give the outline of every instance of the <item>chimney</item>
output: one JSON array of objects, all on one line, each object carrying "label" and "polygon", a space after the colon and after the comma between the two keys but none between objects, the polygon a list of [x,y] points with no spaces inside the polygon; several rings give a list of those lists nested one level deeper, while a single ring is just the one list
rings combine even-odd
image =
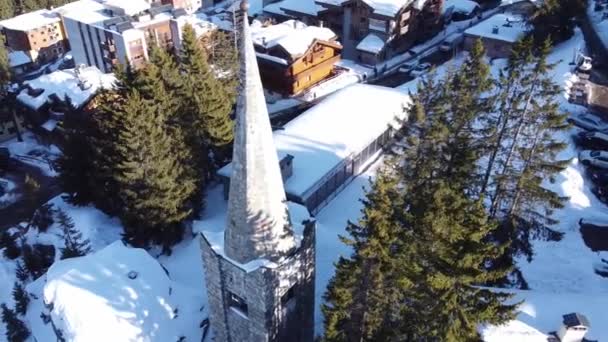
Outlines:
[{"label": "chimney", "polygon": [[499,28],[498,26],[494,26],[492,29],[492,33],[494,34],[498,34],[499,32]]},{"label": "chimney", "polygon": [[318,26],[322,28],[324,27],[324,22],[321,20],[319,20]]}]

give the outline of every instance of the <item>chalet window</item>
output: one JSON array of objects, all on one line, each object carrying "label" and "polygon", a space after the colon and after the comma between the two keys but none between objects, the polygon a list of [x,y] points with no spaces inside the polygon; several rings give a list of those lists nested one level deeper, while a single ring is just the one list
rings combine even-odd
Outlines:
[{"label": "chalet window", "polygon": [[379,31],[382,32],[386,32],[387,30],[387,22],[384,20],[382,20],[371,18],[369,20],[369,30]]},{"label": "chalet window", "polygon": [[231,292],[228,292],[228,303],[230,308],[232,308],[245,316],[249,315],[248,314],[248,307],[246,301],[242,298]]}]

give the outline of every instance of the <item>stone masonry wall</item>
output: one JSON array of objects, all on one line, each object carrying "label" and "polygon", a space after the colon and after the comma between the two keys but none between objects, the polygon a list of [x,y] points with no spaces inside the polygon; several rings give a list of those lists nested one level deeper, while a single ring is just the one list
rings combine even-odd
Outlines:
[{"label": "stone masonry wall", "polygon": [[[202,241],[203,260],[205,265],[208,296],[211,315],[210,320],[216,342],[227,341],[233,342],[282,341],[307,342],[312,341],[314,332],[314,311],[315,243],[315,223],[310,221],[305,230],[305,237],[300,247],[294,255],[277,268],[269,268],[261,267],[249,273],[214,252],[203,236]],[[248,310],[247,317],[234,308],[229,307],[230,292],[245,300]],[[281,298],[294,286],[294,299],[282,305]]]}]

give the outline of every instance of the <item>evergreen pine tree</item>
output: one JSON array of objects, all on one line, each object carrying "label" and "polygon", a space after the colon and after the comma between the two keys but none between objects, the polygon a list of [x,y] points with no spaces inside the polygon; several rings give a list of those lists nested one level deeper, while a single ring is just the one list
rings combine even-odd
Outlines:
[{"label": "evergreen pine tree", "polygon": [[238,52],[236,48],[234,35],[217,30],[212,35],[207,49],[209,57],[209,62],[212,67],[218,74],[218,79],[222,84],[231,104],[234,104],[236,100],[237,89],[239,80],[238,75],[239,64],[238,61]]},{"label": "evergreen pine tree", "polygon": [[358,224],[349,222],[347,228],[350,237],[341,237],[342,241],[354,249],[351,258],[341,258],[336,267],[336,272],[329,284],[325,297],[327,304],[323,305],[322,310],[325,317],[325,341],[374,341],[385,340],[394,333],[390,328],[396,324],[394,313],[394,304],[405,302],[397,282],[401,262],[393,254],[405,242],[402,238],[403,229],[399,224],[398,216],[401,209],[400,195],[396,189],[396,178],[387,173],[381,173],[367,194],[364,202],[363,216]]},{"label": "evergreen pine tree", "polygon": [[113,176],[115,167],[119,161],[115,146],[118,136],[119,129],[123,124],[121,116],[119,114],[124,106],[126,89],[120,81],[118,89],[110,91],[102,91],[95,97],[96,106],[90,117],[90,130],[87,137],[88,147],[91,151],[90,158],[90,165],[85,168],[90,171],[89,181],[90,193],[93,199],[95,206],[110,215],[118,216],[123,208],[123,203],[118,195],[119,187]]},{"label": "evergreen pine tree", "polygon": [[587,7],[587,0],[545,0],[541,4],[532,16],[530,21],[533,27],[532,34],[537,44],[541,45],[543,41],[549,38],[554,42],[558,43],[566,40],[573,36],[576,23],[574,19],[585,15],[585,11]]},{"label": "evergreen pine tree", "polygon": [[166,51],[158,47],[154,47],[149,51],[150,62],[139,72],[134,81],[134,85],[141,95],[143,100],[158,111],[156,115],[164,118],[163,124],[172,143],[173,153],[178,160],[184,171],[182,176],[186,183],[198,184],[192,193],[189,201],[197,213],[201,208],[201,192],[204,187],[203,183],[199,181],[204,173],[197,167],[197,162],[191,150],[188,146],[185,135],[189,129],[182,127],[179,120],[180,105],[183,101],[179,96],[182,90],[183,84],[177,65],[172,56]]},{"label": "evergreen pine tree", "polygon": [[26,341],[31,334],[29,330],[26,326],[23,321],[20,320],[14,310],[7,307],[3,302],[0,306],[2,313],[2,319],[5,324],[6,328],[5,336],[8,342],[21,342]]},{"label": "evergreen pine tree", "polygon": [[478,287],[506,276],[509,271],[508,267],[486,270],[486,263],[501,256],[508,245],[493,243],[489,238],[497,225],[488,221],[486,211],[481,200],[473,201],[460,189],[453,189],[450,178],[410,190],[409,185],[405,187],[406,198],[405,205],[406,211],[404,223],[414,238],[411,243],[397,253],[402,265],[402,272],[409,281],[401,283],[408,284],[403,290],[407,305],[401,305],[400,330],[401,340],[462,341],[479,340],[477,329],[481,323],[500,324],[514,318],[515,306],[506,304],[511,295]]},{"label": "evergreen pine tree", "polygon": [[39,231],[44,232],[55,222],[53,216],[55,211],[53,203],[44,203],[40,208],[35,211],[33,216],[29,224],[36,227]]},{"label": "evergreen pine tree", "polygon": [[564,199],[554,192],[542,186],[543,179],[551,179],[565,168],[569,160],[558,160],[558,153],[566,147],[565,143],[554,138],[555,132],[567,129],[566,114],[560,112],[557,100],[559,89],[553,82],[549,74],[553,66],[546,62],[552,44],[546,40],[543,45],[533,53],[533,60],[527,70],[526,83],[522,82],[516,95],[519,100],[511,104],[516,109],[511,112],[518,114],[514,117],[509,142],[504,148],[504,156],[500,162],[501,170],[496,176],[497,185],[492,202],[492,215],[501,219],[502,223],[496,237],[500,241],[513,240],[512,246],[505,258],[505,262],[510,262],[513,255],[522,253],[530,259],[533,253],[531,240],[536,237],[557,239],[561,236],[550,227],[558,222],[551,217],[553,209],[562,207]]},{"label": "evergreen pine tree", "polygon": [[479,38],[473,45],[464,63],[457,72],[447,77],[447,81],[453,85],[445,88],[449,91],[446,103],[449,104],[445,124],[449,129],[448,139],[446,143],[445,156],[445,166],[444,177],[450,179],[452,183],[458,182],[460,187],[470,193],[478,193],[479,182],[477,177],[478,171],[476,162],[481,156],[486,145],[485,139],[483,137],[486,133],[484,122],[488,120],[493,108],[494,99],[492,95],[493,87],[493,80],[490,73],[490,68],[485,59],[485,50],[482,42]]},{"label": "evergreen pine tree", "polygon": [[21,261],[17,261],[16,270],[16,276],[18,280],[24,283],[29,279],[29,274],[27,270],[24,266],[24,265]]},{"label": "evergreen pine tree", "polygon": [[[0,20],[8,19],[13,17],[14,13],[13,0],[0,0]],[[4,49],[4,45],[2,41],[2,45],[1,49]]]},{"label": "evergreen pine tree", "polygon": [[90,139],[91,138],[92,126],[91,118],[72,106],[67,98],[68,109],[65,113],[63,122],[64,138],[61,148],[63,153],[56,162],[56,168],[59,172],[59,179],[63,190],[66,194],[65,198],[70,203],[77,205],[85,205],[95,200],[96,191],[98,186],[92,182],[96,171],[93,166],[92,158],[94,153]]},{"label": "evergreen pine tree", "polygon": [[496,186],[493,176],[497,171],[501,163],[505,142],[511,138],[513,122],[520,114],[519,108],[522,100],[522,90],[529,83],[528,70],[528,66],[532,61],[531,44],[532,40],[524,39],[515,43],[511,51],[507,65],[504,70],[500,71],[498,82],[500,90],[496,97],[496,106],[495,115],[489,118],[485,123],[489,129],[485,135],[487,148],[485,152],[488,157],[488,162],[485,168],[481,189],[481,193],[493,201],[494,195],[492,187]]},{"label": "evergreen pine tree", "polygon": [[116,153],[116,163],[113,167],[113,178],[116,183],[121,202],[123,206],[120,216],[125,226],[125,236],[128,241],[137,245],[144,245],[150,242],[162,243],[165,247],[180,241],[183,228],[180,223],[192,213],[186,204],[195,189],[192,181],[184,176],[185,172],[173,152],[172,142],[164,124],[165,118],[157,109],[144,101],[137,90],[132,90],[125,100],[124,106],[117,112],[113,113],[121,123],[118,127],[114,149]]},{"label": "evergreen pine tree", "polygon": [[8,231],[4,231],[1,235],[1,239],[0,244],[1,248],[4,248],[3,253],[6,258],[13,260],[21,255],[21,250],[17,242],[18,234],[13,234]]},{"label": "evergreen pine tree", "polygon": [[22,283],[16,281],[12,292],[12,296],[15,302],[15,309],[16,313],[21,315],[25,315],[30,301],[29,295],[25,290]]},{"label": "evergreen pine tree", "polygon": [[60,209],[57,216],[57,220],[62,232],[64,243],[64,247],[60,248],[61,254],[61,259],[65,259],[70,258],[83,256],[87,254],[91,251],[90,242],[88,239],[83,239],[82,234],[76,227],[72,219],[65,211]]},{"label": "evergreen pine tree", "polygon": [[186,25],[183,30],[182,47],[180,57],[180,68],[184,76],[184,83],[182,99],[182,127],[190,129],[185,134],[192,146],[203,151],[199,161],[199,166],[207,169],[209,173],[203,176],[205,180],[210,179],[217,168],[225,163],[230,153],[230,146],[233,140],[233,121],[230,116],[232,109],[232,104],[223,85],[219,82],[209,66],[206,53],[201,47],[193,29],[190,25]]},{"label": "evergreen pine tree", "polygon": [[[7,48],[6,50],[4,34],[0,38],[0,83],[1,89],[0,93],[3,99],[6,95],[6,91],[5,86],[11,81],[11,77],[10,63]],[[0,4],[1,7],[1,1]]]}]

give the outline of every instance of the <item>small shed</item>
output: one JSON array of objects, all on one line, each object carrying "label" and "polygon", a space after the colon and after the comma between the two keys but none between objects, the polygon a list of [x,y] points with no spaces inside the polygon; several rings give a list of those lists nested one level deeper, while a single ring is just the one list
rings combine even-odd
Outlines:
[{"label": "small shed", "polygon": [[584,341],[585,334],[590,327],[590,323],[585,315],[578,313],[570,313],[563,316],[562,324],[560,328],[557,333],[557,335],[561,342],[580,342]]},{"label": "small shed", "polygon": [[385,57],[386,45],[386,41],[377,35],[373,33],[369,33],[356,47],[358,61],[363,64],[370,65],[375,65],[382,61]]}]

